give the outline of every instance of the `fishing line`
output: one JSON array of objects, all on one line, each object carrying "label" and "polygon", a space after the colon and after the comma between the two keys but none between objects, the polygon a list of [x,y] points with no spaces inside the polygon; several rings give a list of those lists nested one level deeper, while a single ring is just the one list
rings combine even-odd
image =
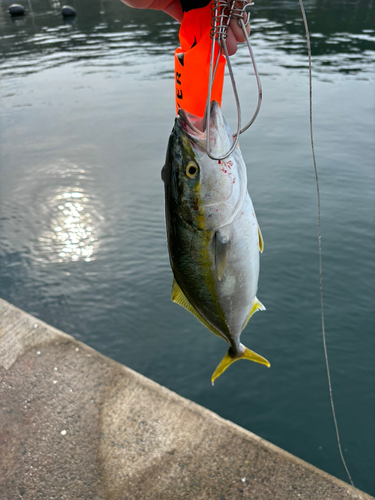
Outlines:
[{"label": "fishing line", "polygon": [[304,7],[303,0],[299,0],[299,2],[305,29],[308,53],[309,73],[309,110],[310,136],[312,156],[316,184],[317,198],[318,226],[318,242],[319,264],[319,274],[320,296],[321,314],[322,336],[325,360],[331,408],[335,429],[338,448],[342,463],[345,469],[348,478],[356,496],[358,499],[363,500],[362,499],[357,492],[342,452],[340,437],[333,398],[331,379],[326,340],[324,314],[323,292],[322,275],[322,261],[321,238],[321,213],[320,192],[317,167],[315,153],[313,134],[312,107],[312,71],[311,52],[310,37],[308,25]]}]

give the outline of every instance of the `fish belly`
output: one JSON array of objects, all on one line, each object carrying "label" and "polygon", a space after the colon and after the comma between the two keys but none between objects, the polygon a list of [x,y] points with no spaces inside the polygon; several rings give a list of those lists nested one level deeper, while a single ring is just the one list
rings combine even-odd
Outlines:
[{"label": "fish belly", "polygon": [[227,265],[222,280],[217,282],[217,287],[220,305],[224,312],[229,329],[231,338],[238,347],[240,335],[250,313],[251,308],[257,292],[259,272],[259,247],[258,224],[250,197],[247,193],[244,202],[243,207],[231,225],[231,238]]}]

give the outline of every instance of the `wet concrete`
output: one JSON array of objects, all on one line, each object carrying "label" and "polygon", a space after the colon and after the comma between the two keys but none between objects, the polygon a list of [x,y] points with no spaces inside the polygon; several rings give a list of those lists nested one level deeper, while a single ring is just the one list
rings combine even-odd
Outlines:
[{"label": "wet concrete", "polygon": [[[215,414],[185,399],[131,370],[109,359],[71,337],[40,321],[0,299],[0,500],[66,499],[71,500],[180,500],[244,500],[342,500],[358,498],[348,485]],[[374,498],[362,493],[357,493],[364,500]]]}]

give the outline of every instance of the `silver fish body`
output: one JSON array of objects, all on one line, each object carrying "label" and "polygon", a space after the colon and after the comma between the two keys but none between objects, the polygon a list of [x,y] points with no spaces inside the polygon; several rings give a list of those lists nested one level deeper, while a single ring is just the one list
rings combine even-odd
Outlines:
[{"label": "silver fish body", "polygon": [[[170,137],[165,165],[162,172],[165,188],[165,207],[168,245],[171,265],[174,277],[172,300],[186,308],[213,332],[228,342],[229,351],[213,374],[212,382],[236,359],[249,359],[269,366],[269,361],[244,347],[240,342],[241,333],[254,311],[265,308],[256,297],[259,273],[259,253],[264,247],[253,205],[247,190],[247,173],[240,149],[236,147],[229,157],[221,161],[212,160],[206,152],[206,135],[196,126],[198,119],[180,112]],[[217,103],[212,102],[210,117],[210,145],[213,156],[219,157],[227,151],[232,140],[232,135]]]}]

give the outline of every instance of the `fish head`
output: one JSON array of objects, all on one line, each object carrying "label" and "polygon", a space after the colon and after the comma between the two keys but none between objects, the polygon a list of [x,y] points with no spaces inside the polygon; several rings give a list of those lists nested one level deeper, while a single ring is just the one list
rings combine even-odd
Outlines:
[{"label": "fish head", "polygon": [[[207,153],[207,136],[204,127],[204,119],[196,117],[180,110],[170,137],[165,165],[162,173],[167,197],[174,202],[175,210],[180,218],[186,223],[198,230],[212,230],[228,222],[231,218],[238,205],[239,198],[246,192],[246,169],[239,148],[235,148],[234,152],[227,158],[223,160],[213,160]],[[218,104],[214,101],[211,106],[210,115],[210,155],[217,157],[223,156],[230,148],[233,142],[233,137]]]}]

